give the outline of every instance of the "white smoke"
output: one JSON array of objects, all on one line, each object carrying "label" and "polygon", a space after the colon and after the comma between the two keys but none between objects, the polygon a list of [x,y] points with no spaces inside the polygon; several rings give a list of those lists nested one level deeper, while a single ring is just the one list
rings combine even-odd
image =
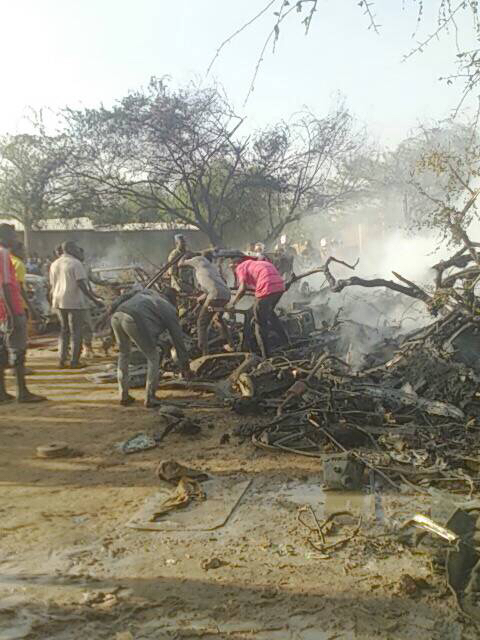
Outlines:
[{"label": "white smoke", "polygon": [[393,271],[421,286],[431,284],[433,275],[432,265],[447,257],[449,253],[446,245],[442,245],[438,237],[431,235],[420,235],[412,236],[401,230],[396,230],[383,237],[378,243],[370,242],[360,256],[360,260],[356,270],[361,277],[371,278],[376,277],[396,280]]},{"label": "white smoke", "polygon": [[[322,320],[329,322],[338,315],[341,325],[341,346],[345,356],[354,367],[361,367],[373,347],[384,340],[397,338],[430,323],[433,319],[424,303],[382,287],[368,288],[357,286],[348,287],[339,293],[331,293],[326,285],[323,273],[309,278],[309,286],[320,293],[311,302],[316,311],[317,324]],[[359,261],[354,271],[333,262],[330,266],[332,272],[338,280],[355,276],[367,279],[380,278],[402,284],[391,272],[395,272],[427,290],[431,290],[434,282],[434,273],[431,266],[452,254],[452,249],[443,244],[433,235],[410,235],[398,228],[386,234],[379,234],[378,239],[374,237],[365,238],[361,251],[354,256],[355,249],[342,250],[342,246],[330,252],[337,258],[352,264],[358,256]]]}]

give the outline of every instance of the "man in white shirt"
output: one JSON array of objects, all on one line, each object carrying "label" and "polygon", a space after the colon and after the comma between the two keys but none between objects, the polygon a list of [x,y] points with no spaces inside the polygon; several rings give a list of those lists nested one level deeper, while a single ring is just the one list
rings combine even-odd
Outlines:
[{"label": "man in white shirt", "polygon": [[87,297],[100,307],[103,303],[93,295],[87,284],[87,275],[84,267],[80,259],[81,249],[73,242],[63,242],[63,255],[53,262],[50,268],[50,283],[52,295],[52,308],[56,310],[60,323],[59,348],[59,366],[65,368],[69,342],[72,339],[71,359],[70,368],[81,368],[80,357],[82,346],[82,331],[84,320],[84,313],[87,306]]},{"label": "man in white shirt", "polygon": [[198,345],[203,355],[208,355],[209,351],[208,338],[209,327],[213,320],[220,330],[223,340],[230,350],[233,350],[233,343],[228,327],[223,318],[222,309],[227,305],[230,299],[231,293],[229,288],[223,279],[217,267],[213,263],[214,251],[207,250],[198,255],[188,259],[182,258],[179,263],[180,267],[189,267],[193,268],[198,286],[202,289],[203,295],[197,299],[197,303],[203,303],[198,316],[197,325],[197,331]]}]

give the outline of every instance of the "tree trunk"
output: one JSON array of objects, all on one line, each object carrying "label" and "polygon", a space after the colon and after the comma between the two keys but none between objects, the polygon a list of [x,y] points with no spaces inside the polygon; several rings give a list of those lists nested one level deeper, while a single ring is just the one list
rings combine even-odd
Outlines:
[{"label": "tree trunk", "polygon": [[200,230],[207,235],[213,247],[221,246],[223,243],[223,239],[221,236],[211,225],[206,224],[201,226]]},{"label": "tree trunk", "polygon": [[30,222],[24,219],[24,237],[25,253],[27,258],[31,258],[32,238],[32,228]]}]

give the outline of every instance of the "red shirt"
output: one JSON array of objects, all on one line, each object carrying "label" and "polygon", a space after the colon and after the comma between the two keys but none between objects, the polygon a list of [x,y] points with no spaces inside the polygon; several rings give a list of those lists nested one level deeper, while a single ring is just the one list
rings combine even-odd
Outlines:
[{"label": "red shirt", "polygon": [[10,285],[12,308],[13,315],[24,315],[23,299],[21,293],[20,285],[16,277],[15,270],[8,249],[0,246],[0,322],[5,322],[7,319],[7,312],[3,295],[3,285],[8,284]]},{"label": "red shirt", "polygon": [[275,293],[285,292],[285,284],[284,280],[274,265],[270,262],[266,260],[245,260],[237,266],[235,271],[237,278],[239,284],[245,284],[247,288],[255,290],[255,297],[262,298]]}]

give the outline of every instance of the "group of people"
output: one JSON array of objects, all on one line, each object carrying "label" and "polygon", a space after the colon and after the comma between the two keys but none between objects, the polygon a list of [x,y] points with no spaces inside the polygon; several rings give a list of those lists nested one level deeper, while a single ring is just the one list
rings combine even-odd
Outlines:
[{"label": "group of people", "polygon": [[[12,401],[14,397],[7,392],[5,384],[5,370],[10,367],[15,371],[18,402],[35,403],[45,401],[45,397],[30,393],[26,383],[27,317],[30,311],[30,306],[25,287],[26,268],[24,246],[18,240],[14,227],[7,224],[0,224],[0,403]],[[57,249],[57,257],[50,266],[49,275],[52,307],[57,313],[60,324],[59,349],[59,367],[66,367],[68,357],[70,368],[81,368],[80,358],[83,337],[86,332],[84,328],[88,321],[88,300],[92,300],[95,304],[102,305],[102,301],[95,296],[89,283],[86,271],[82,263],[83,255],[82,249],[72,242],[67,242]]]},{"label": "group of people", "polygon": [[[118,377],[121,405],[128,406],[135,401],[129,393],[129,359],[132,342],[143,353],[147,361],[147,375],[145,405],[153,408],[160,403],[155,394],[159,377],[159,356],[157,345],[159,337],[165,330],[169,333],[176,352],[181,372],[184,377],[190,377],[189,359],[176,309],[177,294],[194,295],[195,291],[201,291],[196,300],[198,348],[204,356],[209,353],[209,329],[212,323],[217,326],[223,339],[225,350],[234,350],[234,343],[223,314],[228,311],[234,312],[237,304],[249,291],[255,296],[252,308],[257,344],[263,358],[268,358],[271,350],[269,335],[270,327],[284,345],[290,340],[274,309],[285,291],[285,281],[275,266],[261,254],[252,256],[245,253],[208,250],[196,253],[189,250],[185,237],[180,234],[175,237],[175,247],[168,257],[170,285],[162,294],[152,289],[132,290],[121,296],[110,306],[111,324],[119,350]],[[216,261],[228,253],[235,278],[236,292],[234,296]]]},{"label": "group of people", "polygon": [[0,359],[0,403],[12,402],[15,398],[6,391],[5,372],[10,365],[15,373],[17,394],[16,399],[22,403],[34,403],[44,401],[44,397],[31,393],[26,385],[26,370],[25,366],[27,346],[27,320],[25,295],[21,283],[23,269],[20,269],[18,278],[12,259],[11,250],[21,253],[14,227],[3,223],[0,227],[0,285],[1,289],[0,304],[0,326],[1,330]]},{"label": "group of people", "polygon": [[[168,332],[174,347],[181,372],[184,377],[190,377],[189,357],[177,312],[177,295],[196,296],[198,350],[206,356],[209,352],[209,330],[211,325],[218,328],[226,350],[233,351],[235,346],[224,316],[225,312],[234,313],[237,303],[249,292],[254,294],[252,313],[256,342],[263,358],[268,358],[271,351],[269,329],[273,329],[282,343],[288,343],[288,336],[274,309],[285,291],[285,282],[275,265],[260,252],[250,255],[246,253],[209,250],[195,253],[189,250],[184,235],[175,237],[175,247],[169,257],[169,286],[160,292],[154,289],[133,287],[119,297],[106,309],[119,351],[118,364],[118,382],[121,405],[127,406],[135,402],[129,391],[129,362],[132,343],[143,353],[147,361],[146,407],[156,407],[159,403],[156,394],[159,377],[159,360],[158,341],[163,332]],[[84,339],[92,336],[89,312],[92,303],[100,307],[106,306],[92,288],[82,249],[73,242],[65,242],[57,251],[57,256],[48,269],[52,309],[56,311],[60,325],[58,353],[59,366],[76,369],[84,366],[80,360]],[[17,384],[17,399],[21,402],[40,402],[46,398],[30,393],[25,382],[25,360],[27,345],[27,323],[28,301],[22,283],[26,267],[15,269],[14,263],[17,259],[24,265],[14,228],[3,223],[0,227],[0,283],[3,294],[0,299],[0,315],[2,346],[0,357],[0,403],[12,400],[5,387],[5,370],[9,365],[15,369]],[[230,254],[230,263],[234,276],[234,296],[217,258]]]}]

